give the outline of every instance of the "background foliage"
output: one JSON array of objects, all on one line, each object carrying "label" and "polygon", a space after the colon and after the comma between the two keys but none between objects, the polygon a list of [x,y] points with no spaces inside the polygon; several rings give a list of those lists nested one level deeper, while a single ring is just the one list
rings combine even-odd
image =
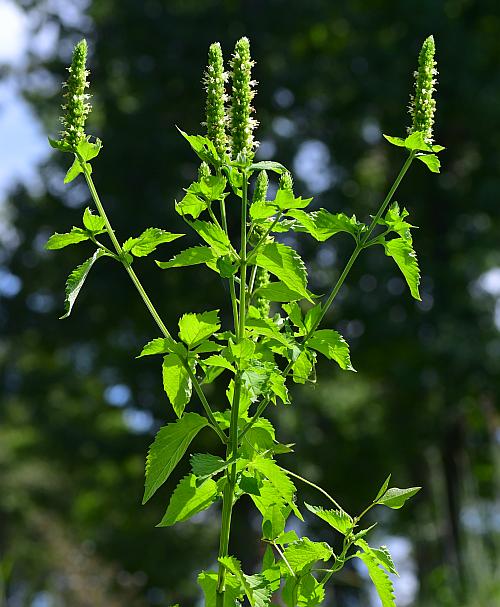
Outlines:
[{"label": "background foliage", "polygon": [[[498,171],[499,143],[492,130],[498,121],[500,13],[496,2],[459,0],[394,3],[378,0],[286,2],[282,1],[96,0],[84,8],[84,18],[70,28],[52,1],[20,1],[36,33],[49,24],[57,26],[59,43],[53,56],[41,58],[34,44],[29,63],[18,73],[27,97],[50,134],[57,131],[59,92],[73,43],[84,33],[90,41],[94,100],[93,131],[103,139],[105,148],[95,164],[95,178],[118,233],[124,238],[151,225],[183,231],[172,204],[195,174],[194,158],[173,125],[195,133],[203,116],[201,82],[209,42],[220,40],[226,53],[241,34],[251,37],[260,89],[255,103],[261,123],[259,134],[265,153],[296,169],[297,191],[333,212],[356,213],[363,218],[373,211],[400,164],[398,150],[384,143],[380,133],[402,134],[414,64],[420,43],[431,31],[436,36],[439,77],[436,140],[446,146],[441,176],[430,179],[425,166],[416,166],[399,191],[398,201],[411,209],[412,221],[421,228],[413,237],[423,273],[421,304],[398,296],[405,285],[380,251],[369,250],[354,270],[328,320],[348,338],[357,375],[320,370],[321,383],[296,389],[294,408],[280,412],[281,441],[297,443],[293,464],[341,497],[347,508],[358,509],[390,471],[400,486],[423,485],[425,489],[409,507],[384,524],[394,535],[380,539],[404,548],[411,546],[400,593],[419,605],[492,605],[499,597],[498,578],[498,398],[500,340],[495,320],[499,252]],[[8,607],[34,605],[196,605],[196,571],[210,566],[217,535],[214,515],[170,529],[155,529],[182,469],[147,507],[141,507],[144,455],[155,429],[171,415],[154,362],[130,356],[157,333],[123,272],[109,263],[96,268],[70,320],[60,321],[64,275],[80,262],[78,250],[58,258],[42,249],[48,235],[78,221],[88,197],[82,183],[63,189],[64,158],[54,156],[39,169],[41,185],[36,191],[19,185],[4,204],[0,260],[23,284],[17,294],[1,299],[0,514],[0,578]],[[214,276],[194,268],[163,273],[140,259],[137,268],[166,318],[176,319],[187,306],[191,312],[217,308],[224,299]],[[351,247],[347,236],[312,253],[301,240],[316,293],[328,290]],[[258,530],[239,508],[233,542],[248,547],[245,567],[250,570],[260,551]],[[338,605],[366,605],[362,582],[354,569],[338,583]],[[200,436],[196,451],[216,450],[209,433]]]}]

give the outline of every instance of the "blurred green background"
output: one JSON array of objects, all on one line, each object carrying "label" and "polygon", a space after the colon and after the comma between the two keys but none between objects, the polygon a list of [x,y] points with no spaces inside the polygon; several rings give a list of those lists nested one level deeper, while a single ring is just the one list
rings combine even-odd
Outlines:
[{"label": "blurred green background", "polygon": [[[318,384],[294,389],[294,407],[271,412],[281,440],[298,444],[285,464],[324,486],[355,512],[360,510],[390,471],[397,486],[423,485],[424,489],[402,512],[377,512],[379,541],[388,544],[402,572],[395,582],[400,607],[493,607],[500,604],[499,442],[500,298],[500,6],[496,0],[446,0],[254,1],[178,0],[1,0],[0,5],[0,189],[0,375],[0,604],[10,607],[124,607],[201,605],[195,579],[199,569],[214,567],[218,533],[217,509],[172,529],[155,529],[184,466],[146,507],[141,507],[144,455],[156,429],[174,416],[163,393],[158,361],[134,359],[143,344],[158,334],[125,273],[109,260],[95,267],[70,319],[60,322],[65,276],[89,254],[86,245],[49,253],[42,248],[49,234],[79,223],[89,196],[82,182],[62,186],[68,156],[51,154],[44,136],[57,133],[60,91],[73,44],[85,34],[90,44],[94,110],[89,131],[101,137],[105,147],[93,168],[97,185],[121,240],[151,225],[181,232],[184,228],[172,205],[195,175],[197,161],[174,127],[196,134],[203,119],[202,77],[208,44],[219,39],[227,56],[240,35],[251,37],[259,92],[256,99],[261,157],[279,160],[294,170],[297,193],[315,196],[315,205],[368,218],[402,164],[402,151],[387,145],[380,134],[403,135],[408,121],[407,107],[419,45],[430,32],[436,36],[439,77],[436,140],[447,147],[439,177],[417,164],[398,192],[397,200],[410,210],[423,277],[421,303],[414,303],[390,259],[370,248],[356,265],[327,321],[347,337],[358,374],[342,373],[331,365],[320,366]],[[137,271],[172,329],[181,312],[219,308],[229,318],[224,288],[213,273],[192,269],[159,271],[149,259],[137,262]],[[304,237],[296,244],[308,263],[313,291],[324,293],[343,267],[352,243],[340,236],[316,248]],[[244,502],[237,509],[231,548],[251,571],[261,554],[258,521]],[[336,582],[325,604],[347,607],[378,605],[357,569],[349,569]],[[202,433],[190,451],[218,450],[212,436]],[[314,538],[333,540],[308,518],[308,531]],[[299,499],[320,503],[303,485]],[[157,257],[168,259],[174,249],[165,248]]]}]

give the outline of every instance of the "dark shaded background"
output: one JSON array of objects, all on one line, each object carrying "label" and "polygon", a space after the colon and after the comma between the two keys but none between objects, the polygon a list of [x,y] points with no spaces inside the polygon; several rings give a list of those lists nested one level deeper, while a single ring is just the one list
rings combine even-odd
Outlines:
[{"label": "dark shaded background", "polygon": [[[385,143],[380,134],[403,135],[408,122],[407,107],[419,45],[430,32],[436,36],[439,66],[437,142],[447,147],[440,176],[431,175],[423,165],[413,167],[396,198],[410,209],[422,274],[422,303],[413,302],[393,264],[378,250],[364,253],[326,321],[349,339],[357,374],[343,374],[328,364],[320,368],[318,385],[295,389],[293,408],[272,412],[283,442],[298,443],[286,464],[325,486],[354,512],[367,502],[390,471],[397,486],[423,485],[424,490],[403,512],[380,513],[379,539],[393,548],[403,573],[397,587],[401,605],[492,607],[500,603],[498,476],[499,436],[498,399],[500,339],[495,320],[496,296],[500,295],[499,204],[500,8],[494,0],[329,1],[101,0],[90,1],[79,26],[69,27],[52,1],[19,1],[35,32],[56,25],[59,39],[55,54],[43,59],[33,50],[25,67],[14,74],[48,133],[56,133],[60,89],[73,44],[84,34],[90,42],[94,111],[90,130],[103,139],[105,147],[94,167],[97,185],[121,240],[151,225],[183,231],[172,204],[194,176],[197,162],[173,125],[195,134],[203,117],[202,75],[208,44],[220,39],[227,57],[239,35],[251,37],[260,91],[256,100],[262,154],[295,168],[297,192],[315,196],[315,205],[368,218],[402,164],[401,152]],[[158,335],[125,273],[108,259],[95,267],[70,319],[59,322],[65,277],[91,250],[84,245],[49,254],[42,246],[50,234],[78,223],[89,197],[82,182],[62,187],[68,157],[54,154],[39,170],[41,186],[34,192],[21,185],[12,189],[3,207],[3,231],[16,236],[0,239],[0,263],[21,280],[19,292],[1,298],[0,513],[0,603],[13,607],[197,605],[196,572],[214,565],[218,533],[218,511],[171,529],[155,529],[182,469],[150,504],[141,508],[144,454],[157,427],[173,417],[163,392],[158,361],[133,359],[144,343]],[[172,329],[180,313],[220,307],[227,318],[226,294],[214,274],[196,269],[159,271],[150,260],[137,261],[137,270]],[[352,244],[341,236],[318,247],[301,238],[298,248],[308,261],[313,291],[326,291],[341,269]],[[259,557],[259,526],[242,503],[236,516],[233,549],[250,569]],[[372,604],[355,569],[337,580],[337,597],[330,593],[327,604],[351,607]],[[218,449],[208,432],[192,447],[197,451]],[[299,497],[318,504],[318,497],[302,486]],[[333,541],[310,522],[312,535]]]}]

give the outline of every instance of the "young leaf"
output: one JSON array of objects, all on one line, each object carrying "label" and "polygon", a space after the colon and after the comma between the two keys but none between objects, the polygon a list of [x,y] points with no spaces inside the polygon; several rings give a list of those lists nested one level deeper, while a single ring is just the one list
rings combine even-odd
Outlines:
[{"label": "young leaf", "polygon": [[256,254],[254,264],[267,270],[279,278],[290,290],[300,294],[304,298],[311,300],[309,293],[306,288],[307,282],[307,275],[304,263],[298,254],[291,248],[280,243],[266,243]]},{"label": "young leaf", "polygon": [[361,223],[357,221],[355,215],[351,218],[342,213],[333,214],[323,209],[308,213],[301,210],[291,210],[286,214],[299,222],[301,229],[296,231],[306,231],[317,240],[321,242],[340,232],[347,232],[356,239],[365,226]]},{"label": "young leaf", "polygon": [[178,522],[186,520],[199,512],[204,510],[211,506],[217,497],[217,483],[210,478],[206,479],[202,484],[198,485],[196,475],[192,474],[183,478],[177,486],[171,497],[166,513],[157,527],[171,526]]},{"label": "young leaf", "polygon": [[326,510],[320,507],[310,505],[305,503],[306,508],[311,512],[326,522],[341,534],[345,535],[353,529],[353,520],[346,512],[339,510]]},{"label": "young leaf", "polygon": [[65,300],[64,304],[66,312],[60,319],[65,319],[70,315],[77,297],[91,268],[97,260],[105,254],[102,250],[98,249],[91,258],[88,259],[72,271],[67,280],[65,290]]},{"label": "young leaf", "polygon": [[131,238],[126,241],[123,246],[123,249],[137,257],[141,257],[146,256],[155,251],[157,246],[160,244],[170,242],[184,236],[183,234],[174,234],[158,228],[147,228],[138,238]]},{"label": "young leaf", "polygon": [[188,188],[187,192],[200,196],[209,202],[222,199],[223,198],[227,181],[225,177],[217,175],[217,176],[211,175],[205,177],[194,183]]},{"label": "young leaf", "polygon": [[92,213],[91,209],[87,207],[84,212],[83,219],[83,223],[86,229],[90,231],[95,233],[100,231],[105,227],[105,222],[103,218],[99,215]]},{"label": "young leaf", "polygon": [[[217,583],[218,577],[217,573],[202,571],[198,577],[198,583],[202,590],[204,595],[204,607],[216,607],[217,593]],[[238,604],[238,600],[241,596],[243,592],[241,585],[237,579],[231,574],[226,575],[224,596],[223,603],[223,607],[236,607]]]},{"label": "young leaf", "polygon": [[398,137],[389,136],[384,134],[383,137],[390,143],[398,147],[405,147],[405,139]]},{"label": "young leaf", "polygon": [[391,478],[391,474],[389,474],[380,488],[374,500],[373,499],[373,503],[377,502],[385,493],[387,490]]},{"label": "young leaf", "polygon": [[181,354],[179,346],[184,347],[180,344],[176,344],[172,338],[168,337],[169,338],[158,338],[154,339],[146,344],[137,358],[145,356],[169,353],[174,353]]},{"label": "young leaf", "polygon": [[219,225],[205,221],[197,220],[191,223],[192,226],[200,236],[213,250],[217,256],[224,256],[232,253],[232,247],[228,236]]},{"label": "young leaf", "polygon": [[182,316],[179,321],[179,338],[191,349],[215,333],[220,327],[220,321],[218,317],[218,309],[213,311],[207,312],[199,314],[187,313]]},{"label": "young leaf", "polygon": [[299,573],[313,564],[320,560],[326,561],[332,557],[333,551],[331,547],[325,542],[314,542],[305,537],[300,540],[290,545],[285,549],[284,554],[287,561],[295,573]]},{"label": "young leaf", "polygon": [[376,502],[377,504],[384,505],[392,509],[398,509],[402,507],[406,501],[415,495],[419,490],[420,492],[421,487],[413,487],[405,489],[394,488],[388,489]]},{"label": "young leaf", "polygon": [[[67,184],[74,180],[79,174],[83,172],[83,170],[80,162],[76,157],[73,163],[67,172],[64,179],[64,183]],[[86,166],[91,170],[91,165]]]},{"label": "young leaf", "polygon": [[275,172],[281,174],[287,170],[283,165],[277,162],[271,161],[261,161],[251,165],[249,168],[251,170],[270,170]]},{"label": "young leaf", "polygon": [[45,248],[48,250],[54,250],[61,249],[69,245],[78,243],[89,239],[89,235],[87,231],[81,228],[73,227],[69,233],[60,234],[58,233],[53,234],[46,243]]},{"label": "young leaf", "polygon": [[413,151],[432,151],[431,147],[425,140],[425,136],[423,132],[417,131],[409,135],[405,140],[405,146],[408,150]]},{"label": "young leaf", "polygon": [[169,354],[164,357],[162,369],[164,389],[177,416],[181,417],[187,403],[190,401],[192,392],[192,383],[188,372],[180,357],[176,354]]},{"label": "young leaf", "polygon": [[407,239],[399,238],[384,242],[385,254],[392,257],[401,271],[410,289],[411,295],[417,300],[421,300],[419,292],[420,272],[416,255],[411,243]]},{"label": "young leaf", "polygon": [[208,425],[207,419],[195,413],[187,413],[181,418],[160,429],[149,449],[145,469],[146,478],[143,504],[147,502],[157,490],[168,478],[184,454],[193,439],[201,429]]},{"label": "young leaf", "polygon": [[412,239],[410,229],[416,227],[404,220],[408,217],[408,212],[404,207],[401,211],[398,203],[394,202],[388,210],[384,218],[379,220],[379,224],[385,226],[403,238],[411,243]]},{"label": "young leaf", "polygon": [[167,262],[163,262],[155,261],[160,268],[165,269],[176,267],[185,267],[215,261],[216,258],[210,247],[206,246],[196,246],[185,250],[178,254]]},{"label": "young leaf", "polygon": [[351,364],[349,352],[349,346],[342,336],[336,331],[329,329],[322,329],[316,331],[309,339],[307,343],[312,348],[318,351],[331,360],[335,360],[343,370],[355,371]]},{"label": "young leaf", "polygon": [[88,161],[96,157],[99,153],[102,148],[102,141],[98,138],[95,139],[95,142],[91,142],[87,137],[78,143],[77,151],[84,161]]},{"label": "young leaf", "polygon": [[271,590],[265,577],[259,574],[250,576],[243,573],[240,562],[234,557],[230,556],[219,558],[219,560],[236,578],[242,586],[247,597],[252,607],[268,607],[271,597]]},{"label": "young leaf", "polygon": [[440,161],[438,157],[434,154],[429,154],[425,155],[418,155],[417,158],[427,166],[431,172],[436,173],[440,173]]},{"label": "young leaf", "polygon": [[378,566],[378,561],[372,554],[363,552],[357,552],[355,556],[362,560],[366,566],[370,577],[375,587],[381,601],[382,607],[396,607],[393,586],[386,572]]},{"label": "young leaf", "polygon": [[190,215],[196,220],[202,212],[207,209],[209,205],[207,201],[200,198],[193,193],[188,191],[184,198],[180,202],[176,202],[175,209],[181,216]]}]

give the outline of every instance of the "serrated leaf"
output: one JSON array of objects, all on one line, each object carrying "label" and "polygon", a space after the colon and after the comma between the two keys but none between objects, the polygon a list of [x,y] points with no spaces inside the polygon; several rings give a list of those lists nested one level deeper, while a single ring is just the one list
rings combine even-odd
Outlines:
[{"label": "serrated leaf", "polygon": [[294,382],[297,383],[304,384],[310,378],[313,368],[313,362],[312,358],[310,354],[307,350],[303,350],[294,362],[292,367],[293,377]]},{"label": "serrated leaf", "polygon": [[221,327],[218,315],[218,310],[206,312],[200,314],[188,313],[184,314],[179,320],[179,337],[190,349],[211,336]]},{"label": "serrated leaf", "polygon": [[277,208],[273,205],[268,203],[260,202],[256,202],[251,205],[249,210],[250,216],[252,220],[257,221],[267,219],[273,216],[277,213]]},{"label": "serrated leaf", "polygon": [[378,499],[384,495],[387,490],[392,475],[390,473],[380,488],[374,500],[373,501],[374,503],[378,501]]},{"label": "serrated leaf", "polygon": [[324,209],[319,210],[307,213],[301,210],[293,210],[288,212],[287,215],[297,220],[301,227],[298,231],[306,231],[317,240],[321,242],[325,241],[335,234],[342,232],[348,233],[356,239],[366,226],[357,221],[355,216],[350,218],[343,213],[333,214]]},{"label": "serrated leaf", "polygon": [[300,209],[304,208],[308,206],[312,200],[312,198],[304,199],[301,197],[296,198],[291,190],[287,189],[283,189],[279,188],[274,199],[273,204],[277,206],[279,210],[283,211],[287,211],[291,209]]},{"label": "serrated leaf", "polygon": [[225,177],[218,175],[209,175],[211,176],[204,177],[199,181],[195,182],[188,188],[187,192],[191,193],[197,196],[200,196],[209,202],[219,200],[224,197],[224,193],[227,181]]},{"label": "serrated leaf", "polygon": [[295,486],[283,469],[279,467],[274,460],[260,456],[255,459],[251,462],[250,467],[257,470],[269,481],[276,492],[283,500],[287,505],[291,507],[295,515],[303,522],[303,518],[294,501]]},{"label": "serrated leaf", "polygon": [[373,556],[380,566],[386,569],[387,572],[399,576],[389,551],[386,546],[382,546],[378,549],[372,548],[364,539],[359,539],[354,543],[359,547],[365,552]]},{"label": "serrated leaf", "polygon": [[[198,583],[202,590],[204,595],[204,607],[216,607],[217,597],[218,574],[216,573],[202,571],[198,577]],[[240,598],[244,590],[238,580],[231,574],[226,575],[224,596],[223,601],[223,607],[237,607],[239,598]]]},{"label": "serrated leaf", "polygon": [[386,572],[378,566],[378,561],[374,556],[368,553],[358,552],[354,555],[362,560],[366,566],[370,577],[376,589],[378,595],[381,601],[382,607],[396,607],[393,586]]},{"label": "serrated leaf", "polygon": [[393,145],[400,147],[405,147],[405,139],[398,137],[389,136],[384,134],[383,136],[387,141]]},{"label": "serrated leaf", "polygon": [[[79,160],[76,157],[72,165],[68,170],[66,174],[64,179],[64,183],[67,184],[73,181],[79,174],[83,172],[83,169]],[[91,170],[91,165],[86,166]]]},{"label": "serrated leaf", "polygon": [[83,223],[85,227],[90,231],[95,233],[100,231],[104,228],[105,222],[103,218],[99,215],[92,212],[90,208],[87,207],[84,212],[83,217]]},{"label": "serrated leaf", "polygon": [[432,149],[429,144],[425,141],[425,137],[423,132],[418,131],[408,136],[405,140],[405,146],[407,150],[414,151],[431,151]]},{"label": "serrated leaf", "polygon": [[195,413],[190,412],[174,422],[160,429],[149,449],[146,464],[146,478],[143,504],[147,502],[157,490],[168,478],[184,454],[193,439],[201,429],[208,425],[207,419]]},{"label": "serrated leaf", "polygon": [[211,454],[193,454],[190,460],[193,474],[199,477],[205,477],[214,475],[224,470],[236,460],[233,459],[226,461],[219,457]]},{"label": "serrated leaf", "polygon": [[176,344],[172,338],[168,337],[158,338],[152,340],[145,345],[137,358],[150,355],[164,354],[169,353],[175,353],[180,354],[179,344]]},{"label": "serrated leaf", "polygon": [[68,153],[73,152],[73,149],[68,144],[63,141],[54,139],[50,137],[48,137],[48,141],[51,147],[60,151]]},{"label": "serrated leaf", "polygon": [[407,239],[401,238],[385,241],[384,246],[386,255],[392,257],[401,271],[410,289],[411,295],[417,300],[421,300],[419,292],[420,274],[417,257],[411,243]]},{"label": "serrated leaf", "polygon": [[236,370],[232,364],[228,360],[222,356],[217,354],[209,357],[203,361],[204,364],[215,367],[219,367],[224,368],[236,373]]},{"label": "serrated leaf", "polygon": [[392,488],[388,489],[376,502],[377,504],[384,505],[390,508],[394,509],[398,509],[402,507],[406,501],[415,495],[419,490],[420,492],[421,487],[406,488],[408,489]]},{"label": "serrated leaf", "polygon": [[162,527],[171,526],[178,522],[184,521],[190,518],[196,514],[210,507],[217,498],[217,483],[209,478],[198,486],[196,475],[192,474],[183,478],[177,486],[172,495],[167,509],[164,516],[157,527]]},{"label": "serrated leaf", "polygon": [[200,159],[213,165],[217,165],[219,161],[219,158],[214,145],[211,140],[206,137],[198,135],[188,135],[180,129],[178,129],[181,134],[189,143]]},{"label": "serrated leaf", "polygon": [[83,159],[84,161],[88,161],[96,157],[99,153],[102,148],[102,141],[98,138],[95,139],[95,142],[91,142],[88,138],[81,140],[78,145],[77,150],[79,154]]},{"label": "serrated leaf", "polygon": [[343,370],[347,370],[354,371],[350,360],[349,347],[344,338],[336,331],[329,329],[321,329],[316,331],[308,340],[308,346],[318,351],[331,360],[335,360]]},{"label": "serrated leaf", "polygon": [[176,354],[169,354],[164,357],[162,368],[163,386],[168,398],[177,416],[181,417],[187,403],[190,401],[192,392],[192,383],[188,372],[180,357]]},{"label": "serrated leaf", "polygon": [[202,212],[207,209],[209,205],[207,201],[200,198],[193,193],[188,191],[188,192],[180,202],[176,202],[175,209],[180,216],[190,215],[196,220]]},{"label": "serrated leaf", "polygon": [[404,220],[408,217],[408,211],[404,208],[400,209],[398,202],[394,202],[388,210],[384,218],[381,218],[378,223],[385,226],[397,234],[404,239],[411,243],[412,241],[410,230],[411,229],[416,227]]},{"label": "serrated leaf", "polygon": [[64,234],[55,233],[50,237],[45,246],[46,250],[56,250],[61,249],[69,245],[88,240],[90,236],[86,230],[74,226],[69,233],[62,233]]},{"label": "serrated leaf", "polygon": [[293,341],[286,335],[280,332],[273,320],[269,318],[257,318],[249,316],[247,318],[246,327],[252,334],[264,336],[274,340],[282,344],[287,347],[292,347]]},{"label": "serrated leaf", "polygon": [[440,173],[440,166],[441,166],[439,158],[434,154],[427,154],[425,155],[417,155],[417,159],[424,163],[429,169],[432,173]]},{"label": "serrated leaf", "polygon": [[66,312],[60,319],[65,319],[70,315],[77,297],[85,281],[87,276],[95,262],[101,257],[105,255],[103,251],[98,249],[91,258],[88,259],[72,271],[69,276],[66,283],[65,292],[66,295],[64,304]]},{"label": "serrated leaf", "polygon": [[303,297],[311,301],[310,295],[306,288],[307,282],[307,272],[303,261],[294,249],[280,243],[273,242],[265,244],[258,250],[253,263],[267,270],[273,274],[291,290],[299,294]]},{"label": "serrated leaf", "polygon": [[137,257],[141,257],[146,256],[155,251],[157,246],[161,244],[171,242],[185,235],[182,234],[174,234],[158,228],[148,228],[138,237],[128,239],[123,246],[124,251],[128,252]]},{"label": "serrated leaf", "polygon": [[264,576],[257,574],[251,576],[244,574],[241,568],[241,563],[235,557],[229,556],[219,558],[219,562],[225,566],[236,578],[244,589],[244,591],[252,607],[268,607],[271,597],[271,590],[268,581]]},{"label": "serrated leaf", "polygon": [[339,510],[327,510],[323,508],[309,505],[310,504],[305,503],[306,508],[311,512],[326,522],[337,531],[342,534],[345,535],[351,531],[354,524],[352,519],[346,512]]},{"label": "serrated leaf", "polygon": [[254,294],[264,298],[269,301],[280,302],[288,302],[297,301],[304,298],[304,296],[288,287],[285,283],[280,281],[276,282],[271,282],[268,284],[257,289]]},{"label": "serrated leaf", "polygon": [[219,225],[206,221],[196,220],[190,224],[200,236],[212,249],[217,256],[224,256],[232,253],[232,247],[228,236]]},{"label": "serrated leaf", "polygon": [[271,161],[259,161],[261,162],[254,163],[248,168],[251,170],[270,170],[275,172],[281,174],[288,170],[281,164],[277,162]]},{"label": "serrated leaf", "polygon": [[216,259],[210,247],[206,246],[196,246],[185,250],[175,256],[170,260],[166,262],[155,261],[160,268],[165,269],[176,267],[183,267],[201,264],[213,261]]},{"label": "serrated leaf", "polygon": [[305,537],[300,540],[290,545],[285,549],[284,554],[285,558],[295,573],[299,573],[319,560],[326,561],[332,557],[333,551],[331,547],[325,542],[314,542]]}]

